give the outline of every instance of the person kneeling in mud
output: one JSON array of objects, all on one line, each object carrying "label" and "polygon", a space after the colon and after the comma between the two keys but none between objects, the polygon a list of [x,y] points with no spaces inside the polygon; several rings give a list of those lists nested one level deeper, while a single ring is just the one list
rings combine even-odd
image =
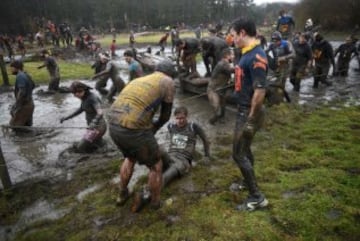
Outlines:
[{"label": "person kneeling in mud", "polygon": [[[199,136],[203,143],[204,149],[204,163],[209,164],[210,160],[210,153],[209,148],[210,144],[203,129],[196,123],[188,121],[188,111],[186,107],[181,106],[176,108],[174,112],[175,119],[175,123],[169,123],[167,126],[170,138],[170,143],[168,152],[161,150],[161,158],[163,161],[163,165],[162,186],[164,187],[175,179],[183,176],[190,171],[195,152],[196,138]],[[135,195],[135,200],[132,207],[132,212],[137,212],[141,210],[146,203],[150,202],[150,192],[146,185],[142,190]]]},{"label": "person kneeling in mud", "polygon": [[88,127],[81,141],[74,145],[75,152],[82,153],[89,153],[95,151],[97,148],[102,146],[102,138],[105,133],[107,128],[105,120],[103,116],[101,105],[101,101],[95,94],[90,91],[92,88],[81,82],[76,81],[71,84],[70,89],[75,96],[81,100],[81,104],[79,108],[74,112],[66,117],[60,118],[60,123],[62,123],[66,120],[70,119],[84,112],[85,112]]}]

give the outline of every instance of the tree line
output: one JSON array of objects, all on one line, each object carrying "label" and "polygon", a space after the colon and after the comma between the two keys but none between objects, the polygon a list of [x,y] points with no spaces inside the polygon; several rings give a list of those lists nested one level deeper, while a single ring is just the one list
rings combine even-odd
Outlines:
[{"label": "tree line", "polygon": [[295,5],[291,5],[279,3],[269,4],[265,6],[255,6],[252,0],[180,0],[176,1],[162,0],[79,0],[1,0],[0,17],[0,33],[23,34],[30,32],[36,32],[44,21],[49,20],[58,23],[67,22],[76,30],[83,26],[87,28],[98,28],[106,31],[114,27],[117,31],[124,29],[128,30],[137,26],[149,26],[157,29],[164,26],[169,26],[179,23],[183,23],[189,26],[195,26],[201,23],[226,23],[240,16],[244,16],[252,18],[259,24],[276,21],[278,11],[282,8],[290,9],[297,23],[297,28],[301,31],[307,18],[312,18],[315,24],[320,24],[325,28],[335,30],[349,30],[360,24],[360,18],[356,17],[360,9],[360,0],[302,0]]}]

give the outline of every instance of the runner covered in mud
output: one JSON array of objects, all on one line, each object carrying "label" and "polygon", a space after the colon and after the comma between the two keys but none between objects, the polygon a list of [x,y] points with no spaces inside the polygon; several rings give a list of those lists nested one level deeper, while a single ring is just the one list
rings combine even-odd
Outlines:
[{"label": "runner covered in mud", "polygon": [[176,41],[177,61],[179,67],[180,65],[180,60],[182,63],[182,75],[185,77],[195,78],[200,76],[198,72],[197,73],[196,60],[196,56],[200,51],[200,43],[198,39],[194,38],[182,38],[184,39],[179,39]]},{"label": "runner covered in mud", "polygon": [[[12,106],[10,112],[11,118],[10,122],[10,126],[32,126],[33,122],[34,102],[33,103],[32,93],[35,86],[31,78],[27,73],[23,71],[23,63],[19,60],[15,60],[10,64],[11,72],[12,74],[16,75],[15,86],[14,93],[16,101]],[[13,130],[17,133],[22,132],[27,130],[26,128],[22,129],[23,128],[16,128]]]},{"label": "runner covered in mud", "polygon": [[234,132],[233,149],[233,158],[240,170],[244,178],[244,183],[249,191],[249,196],[244,202],[236,207],[239,210],[243,210],[252,211],[258,208],[264,207],[268,205],[268,201],[258,188],[254,170],[254,157],[251,150],[251,145],[255,134],[262,124],[264,120],[264,108],[263,103],[265,98],[267,81],[266,82],[267,68],[267,57],[260,44],[259,40],[256,39],[256,28],[255,23],[250,20],[241,18],[236,20],[232,23],[231,31],[234,37],[235,44],[242,50],[242,57],[235,67],[235,89],[238,111],[236,120],[236,124]]},{"label": "runner covered in mud", "polygon": [[81,100],[81,104],[79,108],[71,114],[67,116],[60,119],[60,123],[72,118],[84,112],[85,112],[85,116],[88,127],[83,137],[80,142],[74,144],[74,152],[83,153],[90,153],[94,151],[99,147],[103,146],[102,138],[106,131],[107,127],[103,114],[101,103],[101,101],[95,94],[90,91],[92,88],[83,83],[78,81],[74,81],[70,86],[70,90],[75,96]]},{"label": "runner covered in mud", "polygon": [[[98,79],[95,84],[95,89],[102,95],[106,95],[108,94],[108,90],[106,88],[108,77],[109,76],[101,76],[103,77],[98,77]],[[101,53],[99,54],[98,54],[96,59],[94,63],[91,67],[93,70],[94,68],[94,74],[97,74],[105,70],[106,68],[106,64],[105,62],[101,60],[101,58],[103,54]]]},{"label": "runner covered in mud", "polygon": [[326,40],[325,40],[321,34],[317,33],[315,36],[315,40],[312,46],[313,56],[315,62],[314,79],[313,88],[318,88],[319,82],[323,83],[327,86],[331,86],[333,84],[327,80],[328,76],[331,65],[333,66],[333,75],[335,72],[335,65],[334,54],[333,49],[330,43]]},{"label": "runner covered in mud", "polygon": [[159,43],[160,49],[160,53],[164,54],[162,53],[164,53],[167,42],[167,41],[169,34],[167,31],[160,39],[158,45]]},{"label": "runner covered in mud", "polygon": [[335,75],[346,76],[348,75],[349,65],[352,58],[353,57],[357,57],[355,58],[359,59],[359,54],[356,48],[356,43],[351,36],[347,37],[345,43],[341,44],[335,51],[334,57],[338,56],[339,54],[336,65],[336,70]]},{"label": "runner covered in mud", "polygon": [[[160,194],[162,186],[162,169],[163,163],[160,154],[160,150],[154,134],[170,119],[175,90],[173,78],[176,72],[174,67],[170,61],[161,61],[156,67],[154,73],[131,81],[123,90],[112,105],[109,111],[109,127],[110,135],[114,142],[122,152],[125,158],[120,168],[120,192],[117,201],[117,205],[123,205],[129,197],[128,184],[133,174],[135,162],[146,166],[149,168],[148,180],[151,196],[150,206],[155,209],[160,208]],[[153,120],[155,113],[160,108],[160,116],[155,120]]]},{"label": "runner covered in mud", "polygon": [[[170,136],[170,143],[168,152],[162,150],[161,155],[163,162],[163,175],[162,184],[164,188],[170,181],[186,174],[190,171],[194,155],[197,137],[200,137],[203,143],[204,149],[204,158],[203,162],[207,164],[210,162],[210,144],[203,129],[198,123],[188,121],[188,108],[181,106],[176,108],[174,112],[175,122],[167,124],[168,132]],[[147,185],[142,191],[136,194],[134,203],[132,207],[132,212],[138,212],[144,205],[150,201],[150,194]]]},{"label": "runner covered in mud", "polygon": [[234,69],[231,65],[234,59],[234,54],[232,50],[227,48],[222,51],[222,58],[220,62],[218,62],[214,70],[213,69],[212,75],[207,87],[207,95],[210,103],[214,110],[214,115],[209,119],[209,123],[213,125],[219,120],[225,116],[226,98],[226,93],[228,89],[227,87],[231,78],[232,73],[234,73]]},{"label": "runner covered in mud", "polygon": [[60,78],[60,71],[57,63],[54,57],[50,56],[50,54],[48,50],[43,50],[42,53],[42,57],[44,58],[44,62],[43,65],[36,67],[39,69],[46,67],[48,72],[50,76],[50,81],[48,87],[48,92],[54,92],[59,90]]},{"label": "runner covered in mud", "polygon": [[171,42],[172,45],[171,52],[174,53],[174,51],[176,48],[176,41],[180,38],[178,28],[177,26],[173,26],[170,32]]},{"label": "runner covered in mud", "polygon": [[287,39],[291,39],[292,32],[295,26],[295,23],[293,19],[290,15],[287,14],[285,10],[280,10],[279,14],[279,18],[278,18],[276,30],[280,32],[285,40]]},{"label": "runner covered in mud", "polygon": [[106,53],[105,53],[98,55],[100,56],[100,60],[103,64],[107,64],[104,70],[96,74],[92,77],[92,79],[96,79],[100,77],[108,79],[109,77],[112,81],[112,86],[107,96],[108,101],[111,103],[113,102],[113,98],[116,94],[120,93],[123,88],[124,88],[125,84],[121,77],[120,76],[120,69],[118,65],[112,60],[110,60],[110,56]]},{"label": "runner covered in mud", "polygon": [[124,52],[125,61],[128,63],[129,67],[128,66],[129,74],[129,78],[128,82],[132,81],[133,79],[138,78],[144,75],[142,67],[140,63],[134,59],[134,51],[129,49]]},{"label": "runner covered in mud", "polygon": [[200,42],[202,54],[203,61],[206,68],[206,77],[210,77],[212,72],[214,69],[217,63],[221,60],[222,56],[222,51],[225,49],[229,48],[227,43],[224,39],[214,36],[212,37],[205,37],[200,40]]},{"label": "runner covered in mud", "polygon": [[285,89],[286,80],[289,75],[289,71],[290,65],[289,60],[295,57],[295,53],[292,46],[291,42],[283,39],[281,34],[278,30],[272,33],[271,40],[272,41],[269,47],[266,51],[267,56],[269,61],[269,68],[273,71],[274,75],[274,80],[270,82],[267,91],[267,99],[271,105],[276,104],[280,104],[286,98],[287,101],[290,102],[290,98],[289,98]]},{"label": "runner covered in mud", "polygon": [[300,90],[300,84],[301,80],[310,70],[312,66],[312,51],[310,45],[307,43],[306,38],[306,34],[302,32],[299,36],[298,41],[295,42],[293,46],[296,54],[292,64],[290,75],[290,81],[293,86],[294,90],[295,91],[299,92]]}]

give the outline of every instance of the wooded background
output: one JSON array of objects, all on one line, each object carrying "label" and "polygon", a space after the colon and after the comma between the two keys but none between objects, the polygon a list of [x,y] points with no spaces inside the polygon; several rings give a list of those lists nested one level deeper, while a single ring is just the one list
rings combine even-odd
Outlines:
[{"label": "wooded background", "polygon": [[272,25],[277,19],[279,10],[285,7],[294,17],[297,29],[302,30],[306,19],[312,18],[315,24],[321,24],[324,29],[339,30],[352,30],[360,23],[360,19],[357,15],[360,11],[360,0],[302,0],[294,5],[277,3],[257,6],[250,0],[122,0],[1,0],[0,17],[0,33],[21,34],[38,31],[38,27],[50,20],[57,24],[64,22],[69,23],[73,30],[77,30],[82,26],[107,33],[112,27],[119,31],[132,29],[136,31],[144,27],[158,29],[176,24],[183,23],[188,27],[195,27],[200,24],[217,23],[227,23],[240,16],[247,16],[256,20],[257,24],[265,23]]}]

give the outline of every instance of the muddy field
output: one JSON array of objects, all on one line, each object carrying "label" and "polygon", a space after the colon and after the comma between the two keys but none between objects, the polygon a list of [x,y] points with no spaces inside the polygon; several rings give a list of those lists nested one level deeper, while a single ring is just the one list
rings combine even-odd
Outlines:
[{"label": "muddy field", "polygon": [[[80,105],[80,101],[71,94],[65,94],[57,93],[53,95],[43,95],[37,94],[39,89],[46,89],[47,86],[41,86],[34,90],[35,109],[34,116],[34,134],[21,137],[15,136],[5,127],[10,119],[9,112],[10,105],[15,101],[12,93],[5,93],[0,95],[0,123],[3,127],[0,135],[1,145],[13,185],[40,179],[51,179],[68,180],[72,178],[73,172],[78,166],[86,168],[87,163],[98,165],[109,160],[120,159],[121,155],[115,148],[108,135],[105,136],[106,146],[97,153],[90,155],[80,155],[68,153],[66,149],[72,146],[73,142],[81,139],[86,127],[85,116],[82,114],[62,124],[59,123],[60,118],[70,113]],[[347,104],[360,105],[360,73],[354,70],[359,67],[357,61],[351,61],[349,77],[329,77],[333,84],[330,88],[320,85],[319,89],[312,89],[313,79],[308,77],[302,81],[300,93],[293,92],[292,87],[288,82],[286,87],[294,104],[314,106],[326,103],[331,104],[338,101]],[[211,108],[205,96],[197,97],[177,92],[175,106],[182,105],[188,106],[191,120],[202,124],[210,138],[213,138],[225,130],[230,131],[234,125],[234,108],[228,108],[225,123],[221,123],[214,126],[208,124],[208,120],[211,115]],[[64,215],[67,210],[52,210],[52,204],[43,200],[39,200],[22,213],[20,219],[10,232],[6,231],[9,227],[0,227],[0,240],[6,240],[22,226],[40,218],[56,219]],[[143,176],[147,171],[144,167],[136,166],[136,176],[132,181],[132,186],[139,177]],[[157,135],[160,143],[167,145],[165,128],[162,128]],[[95,191],[100,186],[93,186],[76,197],[80,199],[86,193]],[[198,67],[200,73],[204,75],[205,69],[201,62]],[[81,80],[93,87],[96,81]],[[60,82],[64,86],[69,86],[72,80]],[[114,173],[114,183],[118,182],[117,173]],[[122,78],[127,79],[127,74],[124,70]],[[201,151],[203,146],[199,145],[196,147]],[[105,111],[110,105],[104,104]],[[118,64],[125,65],[122,59]],[[117,55],[123,56],[120,50]],[[110,84],[109,80],[108,89]]]}]

